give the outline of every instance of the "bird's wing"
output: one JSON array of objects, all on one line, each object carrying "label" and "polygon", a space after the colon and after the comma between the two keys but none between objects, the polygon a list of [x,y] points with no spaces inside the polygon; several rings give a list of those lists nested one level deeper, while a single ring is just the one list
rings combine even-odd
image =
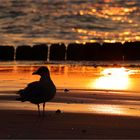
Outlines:
[{"label": "bird's wing", "polygon": [[18,91],[18,93],[20,96],[20,97],[25,99],[25,100],[33,98],[37,98],[43,96],[44,92],[42,91],[44,91],[44,87],[41,85],[39,81],[35,81],[35,82],[30,83],[27,85],[28,86],[23,89]]},{"label": "bird's wing", "polygon": [[36,82],[33,82],[29,84],[28,85],[24,90],[29,94],[39,94],[37,93],[41,94],[44,90],[44,87],[42,85],[39,81],[34,81]]},{"label": "bird's wing", "polygon": [[55,94],[55,90],[56,90],[54,86],[50,86],[46,83],[43,83],[39,81],[34,81],[36,82],[33,82],[27,85],[27,87],[23,88],[25,89],[19,91],[20,96],[22,101],[30,101],[34,103],[42,102],[47,101],[48,101],[53,98]]}]

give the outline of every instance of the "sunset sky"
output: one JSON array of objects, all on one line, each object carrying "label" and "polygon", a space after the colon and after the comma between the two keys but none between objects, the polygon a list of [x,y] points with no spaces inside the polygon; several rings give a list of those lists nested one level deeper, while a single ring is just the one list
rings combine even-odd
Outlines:
[{"label": "sunset sky", "polygon": [[115,42],[136,41],[140,40],[140,30],[139,26],[140,2],[139,0],[132,0],[134,1],[126,0],[102,0],[96,1],[86,0],[75,0],[77,1],[69,0],[57,0],[53,1],[47,0],[36,1],[32,0],[1,0],[0,22],[0,26],[1,44],[12,45],[19,45],[28,44],[51,43],[60,42],[58,43],[83,42]]}]

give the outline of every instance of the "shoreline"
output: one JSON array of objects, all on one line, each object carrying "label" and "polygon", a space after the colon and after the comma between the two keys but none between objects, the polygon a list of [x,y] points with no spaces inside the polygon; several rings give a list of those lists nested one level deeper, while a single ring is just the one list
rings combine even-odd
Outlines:
[{"label": "shoreline", "polygon": [[58,60],[60,61],[54,60],[48,60],[50,61],[46,60],[1,60],[0,62],[0,66],[6,67],[11,66],[16,66],[20,67],[21,66],[27,66],[31,67],[32,66],[37,67],[35,66],[50,65],[60,65],[69,66],[67,65],[72,66],[70,65],[75,66],[83,66],[87,67],[86,66],[98,68],[96,67],[118,67],[135,68],[139,68],[140,66],[140,60],[124,60],[126,61],[120,60],[103,60],[105,61],[100,60],[96,61],[94,60],[90,61],[92,60],[77,60],[79,61],[73,60]]}]

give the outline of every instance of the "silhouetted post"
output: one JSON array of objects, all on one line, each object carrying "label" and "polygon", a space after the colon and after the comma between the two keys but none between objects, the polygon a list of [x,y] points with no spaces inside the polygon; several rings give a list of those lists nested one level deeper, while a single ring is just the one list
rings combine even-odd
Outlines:
[{"label": "silhouetted post", "polygon": [[140,60],[140,42],[136,41],[137,42],[125,42],[123,45],[124,60]]},{"label": "silhouetted post", "polygon": [[84,44],[80,44],[72,43],[68,45],[67,50],[67,58],[65,59],[70,60],[84,60],[85,57]]},{"label": "silhouetted post", "polygon": [[50,59],[48,60],[65,60],[66,48],[67,47],[63,44],[51,44],[50,49],[50,53],[49,57]]},{"label": "silhouetted post", "polygon": [[99,54],[100,60],[123,60],[123,47],[121,43],[117,42],[115,43],[103,43],[103,44],[100,48],[100,53]]},{"label": "silhouetted post", "polygon": [[33,59],[32,56],[32,50],[30,46],[26,45],[24,46],[18,46],[16,50],[16,60],[32,60]]},{"label": "silhouetted post", "polygon": [[95,61],[99,60],[99,52],[100,54],[99,50],[101,46],[99,43],[87,43],[83,46],[85,46],[85,50],[84,48],[85,54],[85,60],[91,61]]},{"label": "silhouetted post", "polygon": [[41,44],[39,45],[34,45],[32,49],[32,59],[35,60],[47,60],[48,52],[48,46],[45,44]]},{"label": "silhouetted post", "polygon": [[14,60],[14,47],[12,46],[0,46],[0,60]]}]

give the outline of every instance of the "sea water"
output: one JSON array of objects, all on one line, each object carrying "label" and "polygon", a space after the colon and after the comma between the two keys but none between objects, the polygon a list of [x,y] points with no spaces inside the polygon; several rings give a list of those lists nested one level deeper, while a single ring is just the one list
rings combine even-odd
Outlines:
[{"label": "sea water", "polygon": [[54,61],[50,62],[40,61],[15,61],[5,62],[5,61],[0,63],[0,88],[4,90],[17,90],[25,86],[30,82],[37,80],[39,80],[39,76],[35,76],[31,74],[39,67],[42,66],[47,66],[49,69],[51,73],[52,78],[56,85],[58,89],[66,89],[99,90],[110,90],[140,92],[140,85],[139,87],[140,79],[140,62],[133,61],[131,62],[108,62],[110,61],[102,62],[90,62],[86,61],[82,62],[82,61],[78,62],[70,61],[62,61],[58,62]]}]

